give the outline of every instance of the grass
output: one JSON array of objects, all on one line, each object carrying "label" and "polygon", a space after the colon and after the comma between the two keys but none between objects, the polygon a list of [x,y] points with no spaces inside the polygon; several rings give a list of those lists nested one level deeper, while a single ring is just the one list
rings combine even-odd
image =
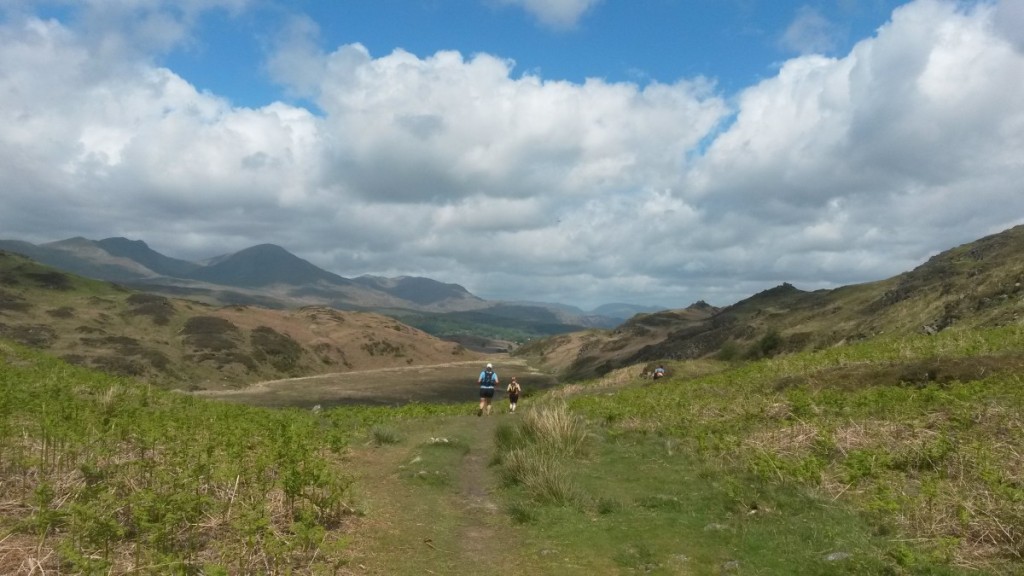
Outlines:
[{"label": "grass", "polygon": [[134,571],[172,573],[335,572],[347,539],[344,528],[360,515],[353,504],[352,475],[344,463],[344,450],[370,430],[388,430],[388,422],[444,412],[444,407],[412,405],[402,409],[362,408],[319,413],[302,410],[272,410],[201,400],[68,365],[44,355],[15,346],[0,343],[0,512],[1,572],[126,573]]},{"label": "grass", "polygon": [[[801,354],[741,365],[734,369],[689,380],[670,379],[655,392],[637,387],[611,395],[578,395],[568,400],[571,409],[587,416],[605,436],[602,476],[615,459],[613,446],[625,443],[631,452],[668,445],[673,449],[649,457],[672,470],[679,457],[687,461],[670,474],[677,486],[696,472],[708,486],[696,489],[705,503],[734,501],[730,521],[717,524],[732,527],[746,505],[750,518],[762,518],[766,509],[777,519],[764,523],[784,535],[801,534],[789,551],[785,539],[771,538],[760,545],[782,556],[802,558],[799,540],[814,544],[816,552],[831,550],[843,542],[844,563],[881,559],[871,566],[858,564],[857,571],[884,570],[897,573],[1013,572],[1020,570],[1024,549],[1024,464],[1020,456],[1024,447],[1023,404],[1016,354],[1024,342],[1019,326],[979,332],[949,332],[938,336],[882,339],[811,354]],[[907,380],[892,365],[928,359],[975,359],[987,355],[987,376],[943,381]],[[739,548],[736,561],[765,566],[769,560]],[[657,465],[645,474],[612,485],[638,487],[658,472]],[[809,556],[800,563],[813,573],[822,568],[820,556]],[[755,525],[743,522],[744,542],[757,542]],[[846,369],[860,376],[854,381],[826,377]],[[631,455],[614,475],[624,477],[637,462]],[[589,493],[600,493],[601,484],[580,479]],[[648,496],[643,501],[646,505],[677,502]],[[670,483],[665,476],[650,489]],[[680,499],[686,495],[676,492],[665,496]]]},{"label": "grass", "polygon": [[[501,477],[506,478],[507,511],[513,521],[531,527],[521,546],[524,554],[552,561],[541,564],[543,573],[637,573],[654,574],[746,572],[770,574],[877,573],[885,568],[882,541],[852,512],[841,506],[825,505],[806,493],[764,483],[755,475],[741,471],[727,473],[660,436],[637,432],[617,433],[602,428],[581,433],[579,423],[571,436],[587,436],[587,450],[564,450],[579,443],[526,433],[531,424],[518,423],[500,427],[496,433]],[[571,414],[564,407],[538,409],[542,412]]]},{"label": "grass", "polygon": [[400,440],[399,432],[392,427],[388,426],[378,426],[371,427],[370,434],[374,442],[379,445],[392,444],[397,444]]},{"label": "grass", "polygon": [[830,349],[749,362],[669,363],[670,378],[653,382],[638,379],[639,370],[613,372],[607,378],[531,395],[515,413],[476,418],[472,405],[408,404],[400,408],[268,409],[206,401],[83,370],[15,346],[0,344],[0,573],[318,573],[725,574],[1015,574],[1024,571],[1024,400],[1021,372],[1024,328],[1005,327],[922,336],[881,338]]}]

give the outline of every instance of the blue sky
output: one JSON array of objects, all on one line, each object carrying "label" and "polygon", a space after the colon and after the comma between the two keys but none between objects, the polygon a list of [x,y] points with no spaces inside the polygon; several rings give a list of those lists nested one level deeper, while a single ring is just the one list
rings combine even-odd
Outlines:
[{"label": "blue sky", "polygon": [[547,78],[581,82],[590,77],[616,82],[670,82],[704,75],[727,94],[775,74],[780,63],[803,52],[846,53],[856,41],[870,36],[887,20],[893,8],[905,3],[890,0],[848,1],[666,0],[578,2],[589,5],[575,18],[553,22],[521,6],[476,0],[392,0],[335,2],[307,1],[259,4],[239,14],[226,9],[211,10],[197,23],[195,39],[158,59],[200,88],[228,97],[239,106],[257,106],[288,97],[261,66],[266,54],[291,19],[305,18],[317,26],[316,44],[326,53],[343,44],[361,43],[375,56],[383,56],[398,48],[423,57],[442,50],[456,50],[466,55],[484,52],[515,61],[515,74],[534,73]]},{"label": "blue sky", "polygon": [[1024,222],[1024,0],[806,0],[374,0],[282,2],[267,0],[3,0],[0,14],[0,237],[42,243],[73,237],[141,239],[165,255],[197,261],[269,242],[340,275],[423,276],[458,284],[491,300],[559,302],[589,308],[613,301],[682,308],[698,300],[724,306],[787,281],[809,291],[889,278],[920,264],[933,254]]}]

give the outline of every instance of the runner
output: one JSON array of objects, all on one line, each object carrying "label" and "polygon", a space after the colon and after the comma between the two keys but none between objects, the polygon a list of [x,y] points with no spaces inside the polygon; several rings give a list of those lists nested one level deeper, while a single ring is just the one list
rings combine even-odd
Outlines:
[{"label": "runner", "polygon": [[480,374],[478,379],[478,383],[480,387],[480,402],[478,412],[478,416],[482,416],[485,411],[489,416],[491,413],[491,404],[495,391],[495,386],[499,384],[498,374],[494,371],[492,363],[488,363],[485,368]]},{"label": "runner", "polygon": [[516,378],[513,376],[507,388],[508,396],[510,405],[509,408],[510,413],[514,413],[516,410],[517,404],[521,391],[521,387]]}]

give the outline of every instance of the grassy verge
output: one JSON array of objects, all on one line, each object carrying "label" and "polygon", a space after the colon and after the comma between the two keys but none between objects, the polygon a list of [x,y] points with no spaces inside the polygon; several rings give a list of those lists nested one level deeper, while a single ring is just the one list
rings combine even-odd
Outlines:
[{"label": "grassy verge", "polygon": [[352,475],[343,457],[348,444],[374,426],[441,413],[451,408],[413,404],[402,409],[354,408],[321,413],[301,410],[271,410],[200,400],[74,367],[32,351],[0,343],[0,573],[60,572],[65,573],[332,573],[339,569],[346,543],[345,527],[361,513],[352,503]]},{"label": "grassy verge", "polygon": [[510,513],[533,527],[532,552],[552,554],[582,572],[610,570],[651,573],[717,573],[735,571],[775,574],[870,573],[1019,573],[1024,567],[1024,460],[1024,395],[1018,370],[1023,331],[1017,328],[867,342],[854,346],[751,363],[689,379],[674,378],[662,383],[599,394],[569,395],[566,411],[588,419],[590,451],[549,459],[550,451],[532,449],[525,430],[498,432],[503,474],[515,478],[525,451],[541,469],[547,460],[559,462],[558,480],[575,496],[557,502],[525,481],[509,482]]}]

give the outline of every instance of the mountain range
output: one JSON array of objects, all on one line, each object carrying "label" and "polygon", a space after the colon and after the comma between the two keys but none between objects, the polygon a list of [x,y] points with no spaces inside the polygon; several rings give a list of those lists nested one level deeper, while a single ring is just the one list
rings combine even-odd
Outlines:
[{"label": "mountain range", "polygon": [[1018,226],[939,253],[916,268],[888,279],[825,290],[804,291],[786,282],[720,309],[699,302],[683,310],[668,310],[634,316],[612,330],[590,330],[533,341],[515,352],[535,357],[537,364],[570,379],[595,377],[620,367],[671,360],[688,360],[712,357],[725,360],[759,358],[789,352],[823,349],[871,338],[918,333],[931,335],[952,328],[1020,325],[1024,320],[1024,226]]},{"label": "mountain range", "polygon": [[[830,349],[849,342],[915,333],[930,335],[960,327],[1019,326],[1024,323],[1024,225],[939,253],[912,270],[887,279],[826,290],[805,291],[785,282],[721,309],[700,301],[686,308],[639,313],[606,329],[583,327],[587,314],[578,315],[579,324],[568,324],[566,307],[483,301],[460,287],[423,278],[344,278],[322,270],[275,246],[263,245],[198,264],[162,257],[138,241],[71,239],[43,247],[15,241],[0,242],[0,337],[47,349],[78,363],[179,381],[241,384],[257,378],[337,370],[423,364],[514,349],[513,355],[528,357],[529,363],[565,380],[595,377],[619,368],[668,361],[714,358],[721,360],[754,359],[797,351]],[[508,346],[500,334],[531,335],[521,347]],[[113,284],[84,279],[102,274],[120,279]],[[315,304],[292,304],[326,298],[346,306]],[[367,302],[388,302],[381,310],[358,309]],[[277,306],[244,306],[247,300]],[[486,337],[472,330],[483,326]]]},{"label": "mountain range", "polygon": [[[466,324],[497,323],[509,331],[529,337],[596,327],[612,327],[635,314],[655,311],[660,308],[620,304],[608,304],[590,312],[562,304],[496,302],[479,298],[458,284],[440,282],[429,278],[406,276],[391,278],[364,275],[351,279],[324,270],[276,245],[262,244],[200,262],[194,262],[168,257],[150,248],[144,241],[115,237],[97,240],[76,237],[39,245],[17,240],[0,240],[0,249],[21,254],[46,265],[89,278],[111,281],[128,287],[169,296],[188,298],[215,305],[245,304],[286,310],[313,305],[327,306],[341,310],[374,311],[399,316],[413,324],[459,326],[456,332],[466,332]],[[453,315],[441,323],[436,315]],[[531,328],[539,323],[543,326],[539,332]]]}]

